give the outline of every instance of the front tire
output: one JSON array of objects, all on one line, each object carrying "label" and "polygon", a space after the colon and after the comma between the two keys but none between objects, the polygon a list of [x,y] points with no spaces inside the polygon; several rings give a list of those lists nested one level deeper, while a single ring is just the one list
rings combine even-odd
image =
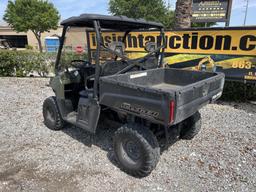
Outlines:
[{"label": "front tire", "polygon": [[187,119],[183,122],[181,122],[179,126],[181,126],[180,138],[186,140],[191,140],[200,132],[202,123],[201,122],[201,114],[197,111],[196,113]]},{"label": "front tire", "polygon": [[44,123],[49,129],[54,130],[61,130],[64,126],[65,123],[62,118],[57,105],[56,97],[50,97],[46,99],[43,104],[43,111]]},{"label": "front tire", "polygon": [[115,132],[114,139],[114,150],[115,154],[120,166],[120,168],[130,175],[141,178],[149,175],[156,166],[159,160],[160,156],[160,148],[157,140],[154,134],[147,128],[137,124],[126,124],[120,128]]}]

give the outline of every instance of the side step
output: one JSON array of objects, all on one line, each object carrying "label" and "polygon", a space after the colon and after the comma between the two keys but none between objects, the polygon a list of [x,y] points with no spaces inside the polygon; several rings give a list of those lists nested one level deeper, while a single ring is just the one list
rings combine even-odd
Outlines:
[{"label": "side step", "polygon": [[97,102],[97,101],[91,98],[82,98],[82,96],[79,100],[78,108],[78,112],[73,112],[69,113],[65,119],[68,122],[87,131],[88,131],[91,133],[95,133],[97,127],[100,114],[100,106]]},{"label": "side step", "polygon": [[66,118],[65,120],[69,123],[75,125],[76,125],[77,117],[77,115],[78,113],[74,111],[70,113],[69,113]]}]

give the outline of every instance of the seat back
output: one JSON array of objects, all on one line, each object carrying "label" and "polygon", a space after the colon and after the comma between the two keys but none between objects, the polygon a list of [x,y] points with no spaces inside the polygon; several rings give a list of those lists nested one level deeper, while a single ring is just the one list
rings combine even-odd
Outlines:
[{"label": "seat back", "polygon": [[113,51],[117,52],[121,55],[124,55],[125,51],[125,44],[122,42],[112,41],[114,42],[112,42],[108,44],[108,48],[112,50]]},{"label": "seat back", "polygon": [[103,64],[102,63],[101,70],[101,76],[104,76],[113,75],[120,71],[129,65],[129,64],[123,61],[108,61]]}]

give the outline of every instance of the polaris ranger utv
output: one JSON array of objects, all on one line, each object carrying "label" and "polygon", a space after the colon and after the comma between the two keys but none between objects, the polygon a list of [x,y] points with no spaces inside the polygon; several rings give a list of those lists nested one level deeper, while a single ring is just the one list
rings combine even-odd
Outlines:
[{"label": "polaris ranger utv", "polygon": [[[169,130],[176,126],[180,127],[180,138],[191,139],[198,133],[201,125],[201,118],[198,110],[203,106],[219,98],[223,91],[224,74],[195,71],[189,71],[173,69],[163,67],[163,56],[165,45],[165,37],[162,23],[151,22],[129,18],[122,16],[109,16],[89,14],[84,14],[77,17],[72,17],[62,22],[63,28],[55,67],[56,73],[55,77],[50,80],[50,84],[56,96],[48,98],[43,102],[43,113],[45,125],[52,130],[60,130],[68,123],[85,130],[92,134],[96,134],[99,118],[109,118],[113,121],[118,122],[121,126],[115,133],[113,139],[114,152],[121,169],[130,174],[137,177],[143,177],[149,175],[158,163],[160,155],[160,148],[157,136],[161,131],[168,142]],[[94,65],[84,60],[75,60],[70,63],[73,69],[63,67],[60,61],[66,33],[70,27],[82,27],[93,28],[96,34],[97,47]],[[127,58],[124,52],[125,48],[125,39],[132,30],[159,30],[162,44],[158,45],[153,42],[149,42],[144,46],[148,52],[143,58],[131,59]],[[124,35],[121,42],[111,42],[107,45],[102,41],[102,29],[108,29],[122,31]],[[113,60],[101,63],[101,49],[115,55]]]}]

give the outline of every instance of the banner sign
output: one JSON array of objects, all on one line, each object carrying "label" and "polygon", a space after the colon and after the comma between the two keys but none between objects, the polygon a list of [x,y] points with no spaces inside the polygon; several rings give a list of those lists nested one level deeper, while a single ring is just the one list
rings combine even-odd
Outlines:
[{"label": "banner sign", "polygon": [[226,22],[228,17],[229,11],[230,13],[229,6],[229,0],[193,0],[192,9],[192,22]]},{"label": "banner sign", "polygon": [[[165,63],[175,68],[183,68],[195,70],[201,70],[216,71],[220,71],[225,73],[228,80],[256,82],[256,27],[244,27],[242,28],[221,28],[203,29],[197,30],[193,29],[181,31],[167,31],[166,36]],[[126,53],[129,58],[134,58],[141,57],[146,54],[144,47],[147,42],[154,42],[160,45],[161,39],[159,32],[151,31],[138,31],[134,32],[131,32],[127,37],[125,41]],[[122,41],[124,33],[120,32],[102,32],[102,40],[106,46],[113,41]],[[96,47],[96,36],[94,32],[88,32],[88,46],[91,58],[93,60]]]}]

